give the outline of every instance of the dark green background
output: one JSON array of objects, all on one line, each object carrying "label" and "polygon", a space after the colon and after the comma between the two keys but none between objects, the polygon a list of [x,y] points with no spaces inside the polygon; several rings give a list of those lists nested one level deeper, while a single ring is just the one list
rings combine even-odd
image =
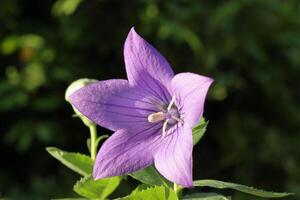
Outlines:
[{"label": "dark green background", "polygon": [[[271,190],[300,193],[300,22],[300,2],[295,0],[264,0],[200,1],[196,0],[150,1],[82,0],[0,0],[0,141],[1,145],[0,178],[0,197],[9,197],[19,199],[44,199],[76,196],[72,192],[72,185],[79,177],[61,165],[46,153],[45,146],[56,146],[65,150],[87,153],[86,142],[88,130],[79,119],[72,118],[72,109],[64,100],[65,88],[74,80],[85,77],[99,79],[126,78],[123,57],[123,45],[128,32],[132,26],[164,55],[177,73],[189,71],[212,77],[215,81],[209,92],[205,107],[205,117],[210,121],[206,135],[194,150],[194,179],[210,178],[241,183]],[[250,196],[238,196],[234,199],[254,199]],[[123,189],[135,184],[128,180],[127,185],[123,182]],[[108,133],[108,130],[100,129],[100,133]],[[297,196],[289,199],[298,199]]]}]

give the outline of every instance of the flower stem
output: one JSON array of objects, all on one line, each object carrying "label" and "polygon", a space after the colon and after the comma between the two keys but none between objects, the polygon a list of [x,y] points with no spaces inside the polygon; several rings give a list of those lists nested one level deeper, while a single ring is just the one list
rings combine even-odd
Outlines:
[{"label": "flower stem", "polygon": [[174,182],[173,188],[176,194],[178,194],[179,190],[178,192],[178,185],[175,183]]},{"label": "flower stem", "polygon": [[89,126],[90,132],[91,148],[91,157],[94,161],[96,157],[97,146],[96,148],[97,132],[97,128],[95,124]]},{"label": "flower stem", "polygon": [[180,193],[183,188],[182,186],[178,185],[175,183],[174,182],[173,189],[177,196],[180,196]]}]

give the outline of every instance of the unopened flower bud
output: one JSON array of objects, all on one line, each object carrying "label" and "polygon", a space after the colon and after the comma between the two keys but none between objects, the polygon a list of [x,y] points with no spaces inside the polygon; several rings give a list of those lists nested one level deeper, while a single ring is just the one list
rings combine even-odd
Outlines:
[{"label": "unopened flower bud", "polygon": [[[68,98],[71,94],[79,89],[93,83],[99,82],[97,80],[93,79],[81,78],[83,79],[79,79],[71,83],[68,87],[65,93],[65,100],[70,103],[69,99]],[[76,115],[77,116],[81,119],[84,124],[89,127],[92,125],[95,125],[95,123],[90,120],[82,114],[71,104],[74,111]]]}]

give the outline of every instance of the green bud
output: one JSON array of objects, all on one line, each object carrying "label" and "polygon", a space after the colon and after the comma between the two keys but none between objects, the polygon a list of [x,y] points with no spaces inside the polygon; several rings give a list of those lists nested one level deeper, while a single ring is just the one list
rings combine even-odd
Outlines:
[{"label": "green bud", "polygon": [[[83,78],[78,80],[77,80],[71,83],[68,87],[65,93],[65,100],[70,103],[69,99],[68,98],[71,94],[77,90],[90,84],[98,82],[98,80],[92,79]],[[81,113],[71,104],[76,116],[80,118],[85,125],[89,127],[95,125],[95,123],[90,120]]]}]

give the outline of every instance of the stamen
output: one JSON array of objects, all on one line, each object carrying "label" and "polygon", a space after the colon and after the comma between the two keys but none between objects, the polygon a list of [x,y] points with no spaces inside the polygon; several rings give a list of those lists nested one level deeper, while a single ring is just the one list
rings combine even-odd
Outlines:
[{"label": "stamen", "polygon": [[162,132],[162,137],[164,138],[168,135],[167,130],[169,127],[174,125],[177,123],[184,123],[183,119],[181,119],[180,115],[176,106],[174,105],[176,100],[175,96],[173,96],[168,106],[167,107],[163,106],[159,106],[159,107],[161,111],[159,112],[154,113],[150,114],[147,118],[149,123],[154,123],[163,121]]},{"label": "stamen", "polygon": [[158,113],[153,113],[148,116],[148,122],[154,123],[157,122],[162,121],[166,118],[165,117],[163,112],[156,112]]},{"label": "stamen", "polygon": [[166,131],[167,125],[169,121],[169,119],[168,119],[164,122],[163,127],[163,132],[162,136],[164,139],[167,135]]},{"label": "stamen", "polygon": [[185,122],[183,120],[175,116],[171,116],[172,118],[178,122],[179,122],[183,124]]},{"label": "stamen", "polygon": [[176,98],[175,100],[175,96],[173,96],[169,105],[168,106],[167,110],[170,111],[170,110],[175,102]]}]

